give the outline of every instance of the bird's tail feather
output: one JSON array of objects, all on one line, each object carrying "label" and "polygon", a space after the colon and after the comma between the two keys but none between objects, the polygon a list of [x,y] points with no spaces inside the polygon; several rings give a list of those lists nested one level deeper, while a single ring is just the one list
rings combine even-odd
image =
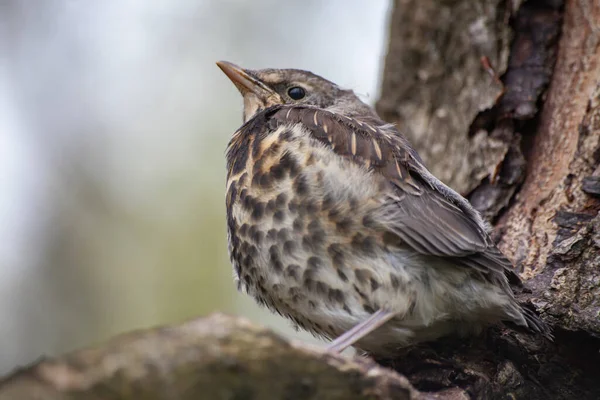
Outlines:
[{"label": "bird's tail feather", "polygon": [[506,322],[505,324],[511,328],[520,331],[524,331],[533,332],[541,334],[549,340],[553,340],[553,335],[550,327],[538,316],[536,312],[524,305],[522,305],[521,308],[524,318],[528,326],[519,325],[513,322]]}]

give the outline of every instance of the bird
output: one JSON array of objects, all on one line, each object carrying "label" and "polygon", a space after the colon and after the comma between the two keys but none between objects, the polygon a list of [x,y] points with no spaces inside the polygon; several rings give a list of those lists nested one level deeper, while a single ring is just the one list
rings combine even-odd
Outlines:
[{"label": "bird", "polygon": [[548,327],[537,314],[516,300],[514,290],[521,282],[512,265],[490,238],[490,227],[466,199],[432,175],[408,140],[394,125],[384,121],[352,91],[310,72],[296,69],[245,69],[224,60],[216,63],[243,96],[243,124],[232,136],[226,150],[226,203],[228,248],[238,288],[252,296],[258,303],[291,320],[294,326],[331,341],[326,349],[336,354],[351,346],[368,354],[387,356],[405,347],[451,335],[470,335],[479,333],[487,326],[504,322],[548,335]]}]

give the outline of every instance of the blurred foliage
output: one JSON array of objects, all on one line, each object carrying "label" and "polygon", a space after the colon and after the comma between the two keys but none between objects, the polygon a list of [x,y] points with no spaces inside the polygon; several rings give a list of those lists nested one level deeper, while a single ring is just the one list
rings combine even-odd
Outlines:
[{"label": "blurred foliage", "polygon": [[164,0],[79,2],[66,0],[35,2],[10,0],[0,2],[0,319],[0,374],[45,354],[55,354],[104,339],[119,332],[184,319],[217,310],[240,314],[290,333],[288,322],[256,307],[250,298],[235,291],[227,251],[224,210],[224,150],[229,137],[241,123],[241,97],[213,63],[223,58],[251,68],[288,67],[309,69],[369,97],[365,100],[374,103],[386,31],[387,1],[366,2],[355,0],[285,2],[275,1]]}]

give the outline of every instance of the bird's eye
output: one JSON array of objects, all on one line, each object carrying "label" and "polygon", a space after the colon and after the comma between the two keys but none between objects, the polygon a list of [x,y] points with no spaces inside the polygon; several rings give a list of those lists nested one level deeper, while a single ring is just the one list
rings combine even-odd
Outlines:
[{"label": "bird's eye", "polygon": [[304,89],[296,86],[297,87],[291,87],[287,92],[289,97],[294,100],[299,100],[305,97],[306,94]]}]

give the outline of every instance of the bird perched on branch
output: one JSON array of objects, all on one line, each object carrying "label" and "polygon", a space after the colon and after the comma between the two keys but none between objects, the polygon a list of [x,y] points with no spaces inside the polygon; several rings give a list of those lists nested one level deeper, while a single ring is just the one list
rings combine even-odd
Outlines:
[{"label": "bird perched on branch", "polygon": [[233,135],[227,149],[227,194],[226,198],[229,250],[238,284],[261,304],[290,319],[300,328],[333,340],[329,349],[338,352],[351,345],[373,354],[387,355],[401,347],[455,333],[464,334],[473,333],[490,324],[505,321],[540,332],[547,332],[546,325],[532,312],[516,302],[510,283],[520,282],[510,263],[491,241],[486,224],[467,201],[432,175],[405,137],[392,125],[383,121],[350,90],[344,90],[328,80],[306,71],[290,69],[247,70],[227,62],[217,62],[241,93],[244,101],[243,124]]}]

